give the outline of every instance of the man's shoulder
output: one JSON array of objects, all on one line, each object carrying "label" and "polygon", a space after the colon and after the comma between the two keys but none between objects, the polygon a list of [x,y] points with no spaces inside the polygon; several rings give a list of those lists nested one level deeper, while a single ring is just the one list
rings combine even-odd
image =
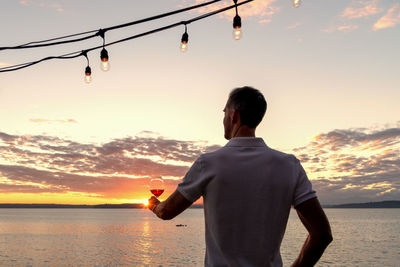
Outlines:
[{"label": "man's shoulder", "polygon": [[219,148],[214,151],[207,152],[200,155],[199,158],[199,159],[204,160],[216,157],[222,153],[224,153],[223,150],[224,147],[221,147]]},{"label": "man's shoulder", "polygon": [[229,154],[229,151],[227,151],[227,147],[225,146],[216,146],[215,149],[210,151],[210,150],[206,152],[201,154],[197,159],[197,161],[212,161],[224,155]]},{"label": "man's shoulder", "polygon": [[[300,161],[292,154],[288,153],[265,146],[266,147],[259,147],[260,150],[259,151],[267,157],[270,157],[275,159],[294,163],[298,163]],[[213,151],[207,152],[200,155],[199,159],[203,161],[206,161],[232,154],[232,152],[228,146],[222,146]]]},{"label": "man's shoulder", "polygon": [[269,148],[271,154],[275,155],[274,156],[283,160],[293,161],[294,162],[298,162],[299,160],[292,154],[286,153],[275,149]]}]

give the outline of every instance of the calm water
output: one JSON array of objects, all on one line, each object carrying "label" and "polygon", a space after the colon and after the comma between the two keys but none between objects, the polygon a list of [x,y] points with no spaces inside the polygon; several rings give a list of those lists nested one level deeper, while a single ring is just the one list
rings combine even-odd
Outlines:
[{"label": "calm water", "polygon": [[[114,266],[118,265],[131,266],[202,266],[205,251],[204,236],[203,209],[190,209],[171,221],[162,221],[156,218],[148,210],[110,209],[0,209],[0,266]],[[330,220],[335,240],[328,248],[317,266],[400,266],[400,209],[325,209]],[[306,237],[306,233],[294,211],[290,217],[281,251],[285,266],[289,266],[296,257]],[[176,224],[184,224],[188,227],[176,227]]]}]

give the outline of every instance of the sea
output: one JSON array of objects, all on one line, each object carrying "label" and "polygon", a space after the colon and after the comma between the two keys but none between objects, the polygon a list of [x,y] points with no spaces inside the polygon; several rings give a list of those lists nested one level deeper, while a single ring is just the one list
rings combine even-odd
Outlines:
[{"label": "sea", "polygon": [[[204,234],[204,218],[202,209],[189,209],[171,221],[163,221],[155,217],[150,211],[142,209],[19,209],[0,209],[0,266],[203,266],[205,249]],[[324,209],[331,223],[334,239],[316,266],[400,266],[400,209]],[[295,213],[292,209],[281,249],[284,266],[290,266],[297,256],[308,234]]]}]

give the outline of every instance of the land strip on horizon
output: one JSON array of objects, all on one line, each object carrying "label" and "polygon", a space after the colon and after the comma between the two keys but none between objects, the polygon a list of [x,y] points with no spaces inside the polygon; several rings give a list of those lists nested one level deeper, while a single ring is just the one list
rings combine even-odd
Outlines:
[{"label": "land strip on horizon", "polygon": [[[67,204],[31,204],[9,203],[0,203],[0,208],[94,208],[111,209],[115,208],[119,209],[123,208],[132,209],[145,209],[146,207],[144,204],[140,203],[108,204],[89,205],[81,204],[83,205]],[[400,208],[400,201],[394,200],[392,201],[369,202],[365,203],[350,203],[334,205],[323,205],[323,208]],[[199,204],[195,204],[189,208],[203,208],[203,205]]]}]

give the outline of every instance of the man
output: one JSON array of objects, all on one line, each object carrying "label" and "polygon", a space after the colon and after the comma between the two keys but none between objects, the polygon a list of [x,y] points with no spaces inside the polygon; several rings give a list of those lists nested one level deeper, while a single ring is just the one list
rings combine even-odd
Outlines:
[{"label": "man", "polygon": [[259,91],[250,87],[235,88],[231,93],[224,109],[224,122],[225,138],[229,141],[225,146],[214,152],[201,155],[192,166],[174,192],[166,201],[160,202],[153,196],[149,201],[149,207],[160,219],[171,219],[186,209],[201,196],[203,195],[206,233],[206,245],[205,266],[282,266],[280,247],[284,234],[291,206],[295,208],[301,221],[309,233],[298,257],[292,266],[312,266],[317,262],[332,239],[330,226],[303,168],[296,157],[269,148],[262,139],[255,137],[255,131],[266,111],[266,101]]}]

